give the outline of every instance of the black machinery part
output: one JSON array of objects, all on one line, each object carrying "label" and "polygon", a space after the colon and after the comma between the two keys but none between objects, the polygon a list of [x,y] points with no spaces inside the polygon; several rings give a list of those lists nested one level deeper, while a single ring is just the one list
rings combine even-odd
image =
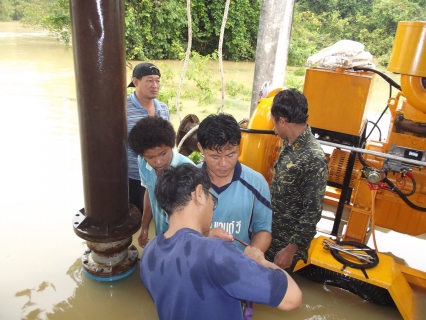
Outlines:
[{"label": "black machinery part", "polygon": [[386,289],[373,285],[369,283],[352,278],[346,275],[335,272],[315,265],[310,264],[296,272],[313,281],[343,289],[356,295],[367,301],[386,306],[396,306],[390,294]]},{"label": "black machinery part", "polygon": [[344,268],[349,267],[360,269],[367,269],[372,268],[378,265],[379,261],[379,257],[378,257],[376,252],[367,246],[363,244],[358,242],[348,241],[337,241],[336,244],[343,246],[348,245],[357,248],[362,249],[366,249],[365,253],[371,257],[371,262],[364,262],[360,261],[355,263],[355,260],[349,260],[342,255],[340,251],[330,248],[330,252],[333,257],[342,264]]}]

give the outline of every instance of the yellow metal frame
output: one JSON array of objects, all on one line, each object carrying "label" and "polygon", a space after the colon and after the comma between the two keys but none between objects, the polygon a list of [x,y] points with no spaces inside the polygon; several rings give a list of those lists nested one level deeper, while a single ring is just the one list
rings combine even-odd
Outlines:
[{"label": "yellow metal frame", "polygon": [[398,309],[404,319],[412,319],[415,312],[415,307],[413,301],[413,291],[406,277],[412,277],[414,280],[414,284],[421,285],[425,285],[426,279],[426,273],[400,265],[394,261],[392,257],[377,252],[380,262],[376,267],[366,270],[369,278],[367,279],[361,270],[348,267],[342,271],[342,264],[333,258],[329,251],[323,248],[322,242],[326,237],[321,236],[314,239],[311,243],[308,255],[308,260],[306,264],[301,260],[296,264],[294,270],[295,272],[310,264],[312,264],[335,272],[388,290]]},{"label": "yellow metal frame", "polygon": [[[421,77],[426,77],[426,22],[400,22],[388,70],[401,73],[401,82],[402,92],[387,101],[392,117],[386,142],[368,141],[366,146],[368,150],[387,153],[392,145],[419,150],[426,150],[426,139],[414,134],[399,132],[394,127],[394,120],[401,115],[406,119],[415,123],[424,123],[426,118],[426,90],[423,86]],[[370,96],[373,74],[366,72],[349,72],[343,69],[329,70],[308,68],[305,77],[304,92],[309,104],[309,123],[311,127],[350,135],[359,136],[366,120],[366,107]],[[387,190],[374,190],[373,194],[359,170],[353,173],[354,194],[351,199],[353,203],[344,239],[364,243],[368,226],[376,222],[383,227],[413,235],[424,232],[426,227],[426,213],[414,210]],[[325,237],[320,236],[312,241],[306,265],[301,259],[296,265],[295,271],[312,264],[388,290],[397,307],[404,319],[412,319],[416,312],[411,285],[426,289],[426,273],[395,262],[391,256],[377,253],[380,263],[367,271],[368,279],[361,270],[348,267],[342,271],[342,265],[321,245]],[[283,141],[274,135],[250,134],[243,133],[240,151],[240,161],[262,174],[270,184],[273,176],[272,168]],[[273,130],[273,123],[270,113],[273,98],[281,89],[271,91],[267,98],[261,99],[248,124],[248,128],[263,130]],[[410,200],[419,206],[426,207],[426,172],[413,169],[418,188],[417,192],[410,196]],[[383,158],[365,154],[365,159],[372,168],[383,168]],[[347,168],[342,164],[340,169],[333,165],[330,171],[337,176],[331,178],[339,182],[339,175]],[[344,164],[344,155],[334,155]],[[408,216],[413,219],[407,223]],[[390,181],[395,178],[389,176]]]}]

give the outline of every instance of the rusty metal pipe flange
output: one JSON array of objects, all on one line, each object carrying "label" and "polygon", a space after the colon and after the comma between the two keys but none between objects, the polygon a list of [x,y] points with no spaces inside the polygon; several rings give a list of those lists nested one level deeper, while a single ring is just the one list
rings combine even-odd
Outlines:
[{"label": "rusty metal pipe flange", "polygon": [[83,266],[83,270],[86,275],[91,278],[98,281],[114,281],[125,277],[133,272],[137,266],[138,256],[138,249],[133,245],[126,248],[124,244],[127,240],[123,241],[124,250],[111,255],[109,257],[100,255],[99,252],[95,252],[89,249],[84,252],[81,258]]},{"label": "rusty metal pipe flange", "polygon": [[76,213],[73,218],[73,225],[76,235],[85,240],[93,242],[112,242],[125,239],[137,232],[140,227],[141,219],[141,214],[139,210],[136,206],[129,204],[129,213],[119,220],[113,222],[106,220],[97,221],[91,217],[85,215],[85,211],[84,208]]}]

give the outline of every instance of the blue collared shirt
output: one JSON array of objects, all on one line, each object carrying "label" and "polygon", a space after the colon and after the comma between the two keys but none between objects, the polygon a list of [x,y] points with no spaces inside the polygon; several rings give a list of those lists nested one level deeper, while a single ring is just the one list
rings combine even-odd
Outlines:
[{"label": "blue collared shirt", "polygon": [[[150,202],[152,210],[152,214],[154,219],[156,235],[164,233],[168,228],[168,223],[166,215],[163,209],[161,209],[155,197],[154,191],[157,180],[157,175],[154,168],[148,164],[142,156],[138,156],[138,164],[142,187],[143,185],[149,193]],[[174,167],[180,164],[187,163],[194,164],[190,159],[174,150],[172,150],[173,154],[172,159],[170,166]]]},{"label": "blue collared shirt", "polygon": [[[222,187],[218,187],[212,183],[212,193],[218,197],[218,206],[214,209],[211,227],[213,228],[220,227],[234,236],[250,244],[253,232],[267,231],[271,233],[272,214],[270,193],[268,184],[263,176],[256,171],[238,162],[236,163],[231,183]],[[234,241],[234,244],[242,251],[246,248],[238,242]],[[207,170],[205,163],[196,165]]]}]

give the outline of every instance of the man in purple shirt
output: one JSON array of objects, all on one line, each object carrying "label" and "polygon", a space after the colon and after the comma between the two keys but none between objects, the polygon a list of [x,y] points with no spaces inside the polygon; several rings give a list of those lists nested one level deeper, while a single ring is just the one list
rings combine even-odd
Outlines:
[{"label": "man in purple shirt", "polygon": [[158,178],[155,188],[155,196],[161,208],[169,215],[169,227],[166,232],[155,237],[145,248],[142,254],[140,266],[141,279],[155,303],[159,319],[164,320],[169,319],[202,320],[217,319],[244,319],[240,300],[246,300],[268,305],[283,310],[290,310],[300,307],[302,300],[302,293],[292,278],[282,269],[265,259],[262,250],[249,246],[243,252],[235,247],[231,242],[220,239],[203,236],[210,228],[214,208],[217,206],[217,198],[210,192],[211,182],[207,171],[186,163],[164,170]]}]

